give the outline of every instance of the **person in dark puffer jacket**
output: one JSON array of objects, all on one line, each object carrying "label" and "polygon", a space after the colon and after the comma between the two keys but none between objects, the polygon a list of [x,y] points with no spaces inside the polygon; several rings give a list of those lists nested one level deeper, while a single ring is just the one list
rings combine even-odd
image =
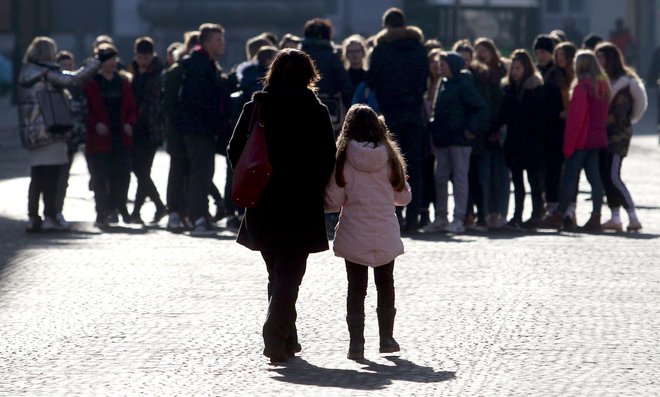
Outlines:
[{"label": "person in dark puffer jacket", "polygon": [[[398,8],[391,8],[383,14],[383,30],[374,37],[376,45],[372,53],[369,69],[366,76],[366,84],[376,92],[376,97],[380,110],[403,153],[406,160],[410,183],[413,193],[411,202],[406,208],[404,231],[415,232],[418,228],[423,189],[422,174],[422,140],[426,138],[425,131],[427,120],[424,110],[424,97],[427,87],[427,80],[429,72],[427,51],[423,44],[424,39],[422,31],[416,27],[406,25],[404,13]],[[400,207],[397,211],[401,223],[403,224]]]},{"label": "person in dark puffer jacket", "polygon": [[[328,107],[336,134],[338,134],[342,124],[346,107],[352,102],[353,88],[348,73],[344,68],[340,55],[336,51],[332,42],[332,25],[329,20],[317,18],[306,22],[304,29],[304,37],[301,46],[301,50],[307,53],[315,63],[321,76],[318,86],[320,99]],[[337,100],[341,97],[341,103]]]},{"label": "person in dark puffer jacket", "polygon": [[[441,65],[443,80],[436,102],[430,127],[436,158],[436,182],[437,206],[434,222],[426,227],[425,231],[445,231],[459,233],[464,231],[464,223],[467,207],[469,161],[473,143],[488,129],[489,110],[486,103],[475,88],[474,79],[469,71],[463,69],[463,58],[457,52],[448,52],[441,57]],[[448,197],[447,184],[451,175],[454,189],[454,218],[451,224],[447,224],[447,201]]]},{"label": "person in dark puffer jacket", "polygon": [[227,76],[223,75],[222,70],[215,58],[223,54],[225,49],[224,27],[213,24],[203,24],[200,28],[200,45],[195,47],[189,57],[180,62],[183,72],[180,97],[177,103],[176,120],[178,132],[182,135],[185,149],[190,162],[190,169],[188,191],[188,209],[187,214],[193,223],[193,234],[200,235],[213,232],[208,211],[208,195],[211,190],[215,164],[215,158],[218,136],[229,133],[229,119],[225,109],[231,91],[226,86]]}]

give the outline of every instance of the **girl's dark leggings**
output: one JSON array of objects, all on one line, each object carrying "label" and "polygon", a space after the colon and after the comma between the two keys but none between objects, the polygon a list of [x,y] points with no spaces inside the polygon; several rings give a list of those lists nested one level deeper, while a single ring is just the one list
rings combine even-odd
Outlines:
[{"label": "girl's dark leggings", "polygon": [[[347,306],[347,314],[364,315],[364,303],[367,292],[369,266],[359,264],[346,260],[346,267],[348,283]],[[390,262],[374,268],[374,276],[377,289],[377,307],[383,309],[394,308],[395,296],[393,276],[394,260]]]}]

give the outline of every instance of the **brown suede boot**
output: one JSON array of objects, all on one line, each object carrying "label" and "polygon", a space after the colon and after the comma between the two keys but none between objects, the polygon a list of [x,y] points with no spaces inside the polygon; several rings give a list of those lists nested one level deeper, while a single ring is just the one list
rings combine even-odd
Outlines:
[{"label": "brown suede boot", "polygon": [[564,226],[564,214],[556,210],[551,216],[547,217],[543,220],[539,226],[539,228],[546,229],[554,229],[561,230]]},{"label": "brown suede boot", "polygon": [[592,213],[590,219],[583,225],[581,229],[584,231],[591,232],[602,232],[603,230],[601,223],[601,214],[599,213]]}]

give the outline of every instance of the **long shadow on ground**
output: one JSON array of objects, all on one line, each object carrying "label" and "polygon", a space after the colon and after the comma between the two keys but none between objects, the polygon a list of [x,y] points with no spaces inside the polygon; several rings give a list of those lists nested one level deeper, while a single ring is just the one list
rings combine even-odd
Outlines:
[{"label": "long shadow on ground", "polygon": [[422,383],[431,383],[447,381],[455,378],[455,372],[447,371],[436,371],[431,367],[421,366],[397,356],[388,356],[387,360],[391,361],[394,365],[379,364],[368,360],[360,360],[359,363],[365,365],[361,371],[345,369],[324,368],[312,364],[299,357],[290,360],[286,367],[271,369],[280,375],[273,379],[289,383],[314,386],[362,390],[381,390],[392,384],[393,381],[402,381]]}]

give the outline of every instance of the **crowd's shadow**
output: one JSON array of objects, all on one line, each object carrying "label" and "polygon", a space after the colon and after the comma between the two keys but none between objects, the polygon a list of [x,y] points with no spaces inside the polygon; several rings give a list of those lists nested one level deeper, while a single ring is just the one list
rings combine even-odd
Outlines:
[{"label": "crowd's shadow", "polygon": [[390,385],[395,381],[402,381],[422,383],[432,383],[448,381],[455,378],[455,372],[447,371],[435,371],[432,367],[420,366],[408,360],[395,356],[388,356],[387,359],[395,365],[386,365],[367,360],[359,360],[358,363],[364,366],[361,371],[347,369],[325,368],[314,365],[299,357],[290,360],[285,367],[274,368],[270,370],[282,376],[273,377],[276,380],[293,384],[361,390],[381,390]]}]

